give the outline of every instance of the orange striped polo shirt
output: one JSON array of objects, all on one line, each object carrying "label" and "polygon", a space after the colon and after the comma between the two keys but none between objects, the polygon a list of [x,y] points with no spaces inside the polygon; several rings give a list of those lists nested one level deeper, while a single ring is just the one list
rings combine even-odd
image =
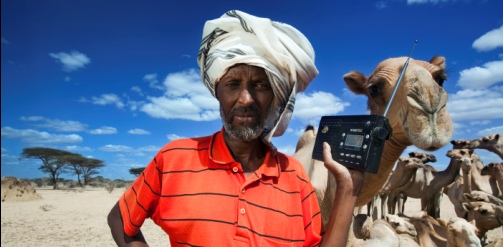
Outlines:
[{"label": "orange striped polo shirt", "polygon": [[176,140],[163,147],[142,173],[121,197],[119,201],[125,233],[131,236],[137,233],[146,218],[150,218],[168,234],[172,246],[317,246],[321,240],[322,223],[320,211],[314,190],[304,169],[296,159],[278,152],[274,156],[269,150],[261,167],[246,179],[241,166],[234,160],[227,147],[221,130],[211,136]]}]

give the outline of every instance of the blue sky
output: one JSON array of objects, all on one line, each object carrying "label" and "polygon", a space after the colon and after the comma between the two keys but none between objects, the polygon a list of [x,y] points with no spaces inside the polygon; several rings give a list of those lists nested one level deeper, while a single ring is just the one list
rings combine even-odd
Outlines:
[{"label": "blue sky", "polygon": [[[97,0],[75,1],[47,1],[1,0],[1,175],[31,178],[46,176],[37,170],[40,160],[18,160],[23,148],[41,146],[66,150],[103,160],[107,166],[100,170],[100,175],[109,178],[132,179],[128,168],[145,166],[162,146],[176,138],[209,135],[221,129],[217,100],[211,98],[201,82],[196,61],[205,21],[217,18],[227,11],[235,9],[292,25],[301,31],[311,41],[316,53],[315,63],[320,73],[305,91],[298,95],[294,116],[285,135],[272,139],[278,149],[289,154],[293,153],[298,138],[308,123],[317,126],[321,116],[366,114],[366,98],[349,92],[342,78],[345,73],[355,69],[368,76],[379,62],[387,58],[408,55],[415,39],[419,40],[413,55],[413,59],[428,60],[435,55],[445,56],[449,77],[444,86],[449,94],[448,108],[455,123],[454,139],[471,139],[494,133],[503,133],[503,2],[498,0],[400,0],[378,1],[286,1],[192,1],[101,1]],[[445,154],[453,146],[449,145],[433,153],[437,156],[436,169],[444,170],[449,161]],[[500,160],[496,155],[477,149],[485,164]],[[418,149],[408,148],[407,153]]]}]

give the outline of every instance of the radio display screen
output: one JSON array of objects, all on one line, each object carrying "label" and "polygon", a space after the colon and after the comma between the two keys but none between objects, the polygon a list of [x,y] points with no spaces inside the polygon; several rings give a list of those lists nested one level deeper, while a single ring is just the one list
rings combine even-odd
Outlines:
[{"label": "radio display screen", "polygon": [[364,136],[362,135],[356,135],[348,134],[345,141],[345,146],[355,147],[356,148],[360,148],[362,145],[364,138]]}]

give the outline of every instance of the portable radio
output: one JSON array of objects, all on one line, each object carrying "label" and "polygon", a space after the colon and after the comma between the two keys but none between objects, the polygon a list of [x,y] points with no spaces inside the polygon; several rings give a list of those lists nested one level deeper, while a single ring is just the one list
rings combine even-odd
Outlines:
[{"label": "portable radio", "polygon": [[377,115],[356,115],[334,116],[323,116],[320,121],[313,151],[312,158],[323,162],[322,147],[323,142],[327,142],[331,147],[331,153],[334,160],[349,168],[374,173],[378,173],[379,166],[385,142],[392,136],[392,129],[386,117],[387,112],[394,97],[403,75],[407,67],[414,48],[418,41],[415,40],[414,45],[401,71],[383,116]]}]

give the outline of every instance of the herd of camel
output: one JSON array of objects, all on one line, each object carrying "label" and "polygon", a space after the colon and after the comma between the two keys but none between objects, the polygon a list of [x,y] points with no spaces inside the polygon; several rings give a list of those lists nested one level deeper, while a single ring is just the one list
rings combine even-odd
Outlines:
[{"label": "herd of camel", "polygon": [[[453,123],[446,108],[448,96],[442,85],[447,78],[445,71],[445,57],[435,56],[429,61],[424,61],[411,59],[398,87],[386,115],[393,130],[390,139],[386,141],[377,174],[367,173],[357,201],[357,207],[367,206],[368,210],[367,214],[358,214],[353,221],[353,233],[355,238],[351,246],[503,246],[503,237],[489,241],[485,238],[487,231],[503,226],[503,162],[493,162],[484,166],[474,149],[485,149],[495,153],[503,160],[503,134],[493,134],[472,140],[452,140]],[[353,70],[344,76],[344,80],[349,89],[356,94],[365,95],[368,100],[368,110],[370,114],[383,115],[405,61],[406,57],[387,59],[379,63],[371,75],[367,76]],[[331,210],[337,182],[325,167],[322,161],[311,159],[316,137],[316,132],[313,126],[308,126],[298,141],[294,157],[299,160],[310,177],[320,205],[323,221],[326,225]],[[426,163],[437,161],[434,155],[421,152],[411,152],[408,157],[400,157],[406,148],[413,145],[425,151],[434,151],[451,143],[454,147],[445,154],[452,159],[447,168],[441,172]],[[454,205],[457,216],[447,220],[440,218],[440,201],[445,194]],[[404,215],[404,203],[407,197],[421,198],[421,211],[416,215]],[[375,209],[380,207],[381,216],[378,217]]]}]

